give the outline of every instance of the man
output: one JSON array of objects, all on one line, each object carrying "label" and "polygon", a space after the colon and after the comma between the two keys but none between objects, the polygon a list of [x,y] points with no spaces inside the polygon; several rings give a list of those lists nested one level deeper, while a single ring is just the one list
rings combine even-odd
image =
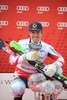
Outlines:
[{"label": "man", "polygon": [[22,97],[24,93],[25,89],[27,86],[27,81],[29,77],[32,73],[37,73],[37,72],[36,68],[28,63],[27,60],[37,60],[41,62],[42,62],[47,58],[45,57],[49,57],[55,60],[52,64],[50,64],[43,68],[44,73],[48,76],[52,77],[55,73],[56,71],[60,71],[62,74],[62,70],[61,66],[62,67],[64,63],[64,59],[63,58],[60,54],[56,52],[52,46],[42,41],[41,42],[42,33],[43,35],[42,31],[42,27],[41,23],[37,22],[32,22],[31,24],[30,22],[29,28],[30,38],[28,39],[19,40],[19,42],[18,42],[21,46],[26,52],[26,54],[22,54],[21,56],[15,56],[11,55],[9,61],[11,64],[15,64],[17,65],[14,73],[14,78],[11,85],[11,93],[13,94],[14,98],[14,100],[22,100]]}]

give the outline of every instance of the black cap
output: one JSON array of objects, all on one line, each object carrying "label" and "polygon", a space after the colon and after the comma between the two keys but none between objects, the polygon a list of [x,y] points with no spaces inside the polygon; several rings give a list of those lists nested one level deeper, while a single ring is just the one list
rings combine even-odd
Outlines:
[{"label": "black cap", "polygon": [[42,31],[42,27],[41,23],[37,22],[33,22],[31,23],[30,23],[29,27],[29,31],[36,30]]}]

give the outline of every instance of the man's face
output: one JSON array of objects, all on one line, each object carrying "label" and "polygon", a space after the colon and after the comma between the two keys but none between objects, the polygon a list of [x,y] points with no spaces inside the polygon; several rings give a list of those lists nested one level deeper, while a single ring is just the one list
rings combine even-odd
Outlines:
[{"label": "man's face", "polygon": [[40,39],[41,41],[42,33],[41,31],[33,30],[31,31],[30,32],[30,37],[33,41],[33,42],[37,44]]}]

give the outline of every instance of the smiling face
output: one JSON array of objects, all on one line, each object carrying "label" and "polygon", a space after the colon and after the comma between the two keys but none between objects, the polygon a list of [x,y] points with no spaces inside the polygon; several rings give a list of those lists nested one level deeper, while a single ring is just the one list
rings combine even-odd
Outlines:
[{"label": "smiling face", "polygon": [[42,33],[42,32],[38,30],[33,30],[28,32],[30,32],[30,37],[33,41],[33,42],[37,44],[40,39],[41,41]]}]

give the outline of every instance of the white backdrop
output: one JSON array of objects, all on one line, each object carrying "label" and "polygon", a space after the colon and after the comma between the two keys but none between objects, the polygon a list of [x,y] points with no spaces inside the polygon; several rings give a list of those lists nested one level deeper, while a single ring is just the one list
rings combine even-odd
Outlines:
[{"label": "white backdrop", "polygon": [[[12,76],[14,74],[10,73],[0,73],[0,100],[13,100],[13,97],[10,92],[10,87]],[[29,90],[31,89],[26,89],[23,99],[24,100],[34,100],[34,95],[33,91]],[[58,96],[58,99],[66,99],[67,100],[67,91],[64,91],[63,89],[62,93]]]}]

